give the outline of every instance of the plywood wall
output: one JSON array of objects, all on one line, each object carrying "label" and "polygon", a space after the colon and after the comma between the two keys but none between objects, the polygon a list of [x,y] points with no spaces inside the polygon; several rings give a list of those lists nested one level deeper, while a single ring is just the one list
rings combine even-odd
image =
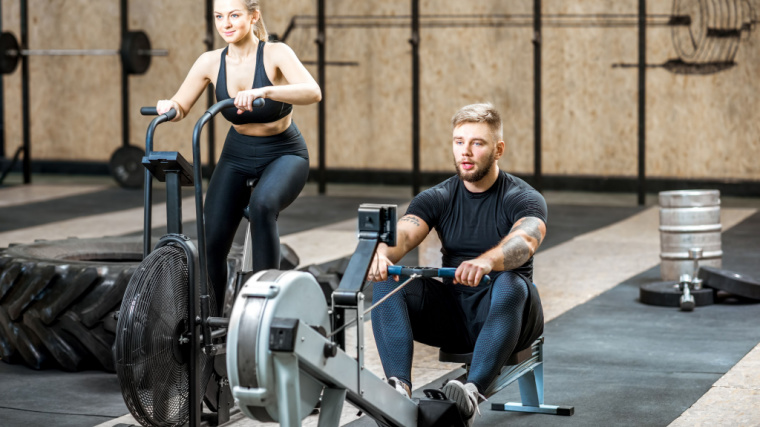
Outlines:
[{"label": "plywood wall", "polygon": [[[546,25],[543,31],[543,173],[560,175],[637,176],[637,70],[612,65],[637,63],[637,31],[635,26],[609,27],[594,25],[564,27]],[[647,69],[647,175],[655,177],[758,180],[760,145],[758,98],[760,91],[759,33],[746,34],[739,45],[733,68],[707,75],[677,74],[658,66]],[[508,152],[501,162],[502,168],[515,173],[533,173],[533,33],[530,25],[505,27],[421,28],[421,124],[422,168],[426,171],[451,171],[449,118],[462,104],[492,101],[502,112]],[[411,31],[407,28],[328,28],[328,61],[356,61],[359,66],[328,66],[327,83],[327,168],[411,170]],[[34,159],[105,161],[121,143],[120,64],[118,57],[32,57],[31,62],[32,155]],[[139,107],[172,95],[199,54],[205,50],[205,9],[203,0],[130,0],[130,29],[147,31],[155,48],[168,48],[171,56],[154,58],[148,74],[130,77],[130,144],[143,145],[148,118],[139,116]],[[30,48],[117,48],[119,43],[118,0],[29,0]],[[422,14],[531,14],[533,1],[476,0],[421,0]],[[543,0],[543,14],[628,14],[635,17],[638,0]],[[328,0],[327,15],[410,15],[409,0],[372,1]],[[262,1],[263,15],[270,31],[282,34],[294,15],[316,15],[316,0]],[[192,126],[207,106],[204,96],[184,122],[162,126],[155,137],[158,150],[180,150],[189,158]],[[7,156],[20,144],[20,71],[4,76]],[[648,64],[657,65],[678,58],[670,27],[650,26],[647,33]],[[317,106],[296,107],[295,120],[306,138],[314,167],[317,159]],[[303,61],[316,61],[316,27],[296,27],[287,40]],[[2,0],[2,29],[19,35],[18,0]],[[672,1],[648,1],[649,14],[671,14]],[[229,126],[218,117],[216,135],[220,146]],[[742,0],[758,9],[757,0]],[[316,76],[316,66],[306,66]],[[223,46],[217,35],[216,47]]]}]

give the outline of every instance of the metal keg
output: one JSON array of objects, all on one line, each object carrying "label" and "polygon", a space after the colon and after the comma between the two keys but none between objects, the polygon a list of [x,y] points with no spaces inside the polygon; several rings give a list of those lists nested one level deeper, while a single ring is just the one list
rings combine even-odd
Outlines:
[{"label": "metal keg", "polygon": [[659,192],[660,217],[661,265],[661,276],[663,281],[678,281],[682,273],[691,276],[694,272],[694,258],[689,253],[689,249],[701,249],[702,253],[698,261],[699,265],[720,268],[722,260],[720,210],[720,192],[716,190],[681,190]]}]

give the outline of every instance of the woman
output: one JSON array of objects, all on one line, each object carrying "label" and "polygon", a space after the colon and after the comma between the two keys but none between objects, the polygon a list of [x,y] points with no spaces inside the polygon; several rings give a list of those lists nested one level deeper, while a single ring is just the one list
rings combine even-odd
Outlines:
[{"label": "woman", "polygon": [[[276,222],[279,212],[293,202],[305,185],[309,170],[308,152],[304,140],[292,119],[292,105],[306,105],[320,101],[322,91],[291,49],[283,43],[265,43],[268,36],[262,19],[258,0],[214,0],[214,17],[217,30],[228,46],[222,49],[203,53],[194,64],[177,93],[169,100],[162,100],[157,103],[158,114],[162,114],[173,108],[178,112],[176,120],[182,120],[209,84],[214,84],[218,101],[234,97],[236,109],[223,110],[221,114],[232,123],[217,166],[209,183],[204,212],[206,231],[208,275],[221,306],[227,281],[226,260],[246,205],[250,206],[254,272],[279,267],[280,257],[279,237]],[[254,192],[249,192],[246,183],[251,177],[259,180]],[[266,99],[263,107],[254,109],[251,102],[258,98]]]}]

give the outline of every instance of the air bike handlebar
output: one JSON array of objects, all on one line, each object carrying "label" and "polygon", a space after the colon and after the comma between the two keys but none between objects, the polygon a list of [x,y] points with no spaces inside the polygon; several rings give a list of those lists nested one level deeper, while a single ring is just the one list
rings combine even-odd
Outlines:
[{"label": "air bike handlebar", "polygon": [[[422,267],[411,267],[396,265],[388,266],[388,275],[397,275],[410,276],[415,275],[421,277],[429,277],[454,278],[455,276],[456,268],[444,268]],[[480,285],[484,285],[489,283],[491,279],[488,275],[484,275],[479,284]]]},{"label": "air bike handlebar", "polygon": [[[196,123],[193,133],[193,167],[195,192],[198,244],[200,271],[200,287],[201,295],[208,295],[207,288],[207,274],[205,228],[203,217],[203,200],[202,175],[200,145],[200,139],[203,127],[217,114],[223,110],[229,108],[235,108],[233,97],[219,102],[208,108]],[[258,98],[253,101],[253,107],[259,108],[264,106],[264,99]]]}]

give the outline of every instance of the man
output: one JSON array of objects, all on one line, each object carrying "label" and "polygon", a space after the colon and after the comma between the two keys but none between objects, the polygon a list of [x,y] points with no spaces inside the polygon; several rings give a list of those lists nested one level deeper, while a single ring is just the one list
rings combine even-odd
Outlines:
[{"label": "man", "polygon": [[[454,159],[457,175],[421,193],[413,199],[405,215],[398,221],[396,247],[380,244],[367,277],[375,282],[373,298],[376,302],[398,286],[398,277],[388,278],[387,268],[421,243],[433,227],[442,242],[442,266],[456,268],[455,278],[441,282],[428,278],[415,279],[373,310],[372,318],[373,330],[386,377],[398,391],[411,397],[411,367],[414,340],[452,352],[473,354],[471,369],[465,384],[450,380],[443,388],[443,392],[456,403],[463,418],[471,425],[480,398],[511,354],[526,348],[543,333],[543,315],[538,292],[532,282],[532,258],[546,234],[547,207],[543,197],[525,182],[499,169],[497,163],[505,151],[501,117],[491,104],[476,104],[463,107],[452,118]],[[478,285],[485,274],[492,278],[489,284]]]}]

